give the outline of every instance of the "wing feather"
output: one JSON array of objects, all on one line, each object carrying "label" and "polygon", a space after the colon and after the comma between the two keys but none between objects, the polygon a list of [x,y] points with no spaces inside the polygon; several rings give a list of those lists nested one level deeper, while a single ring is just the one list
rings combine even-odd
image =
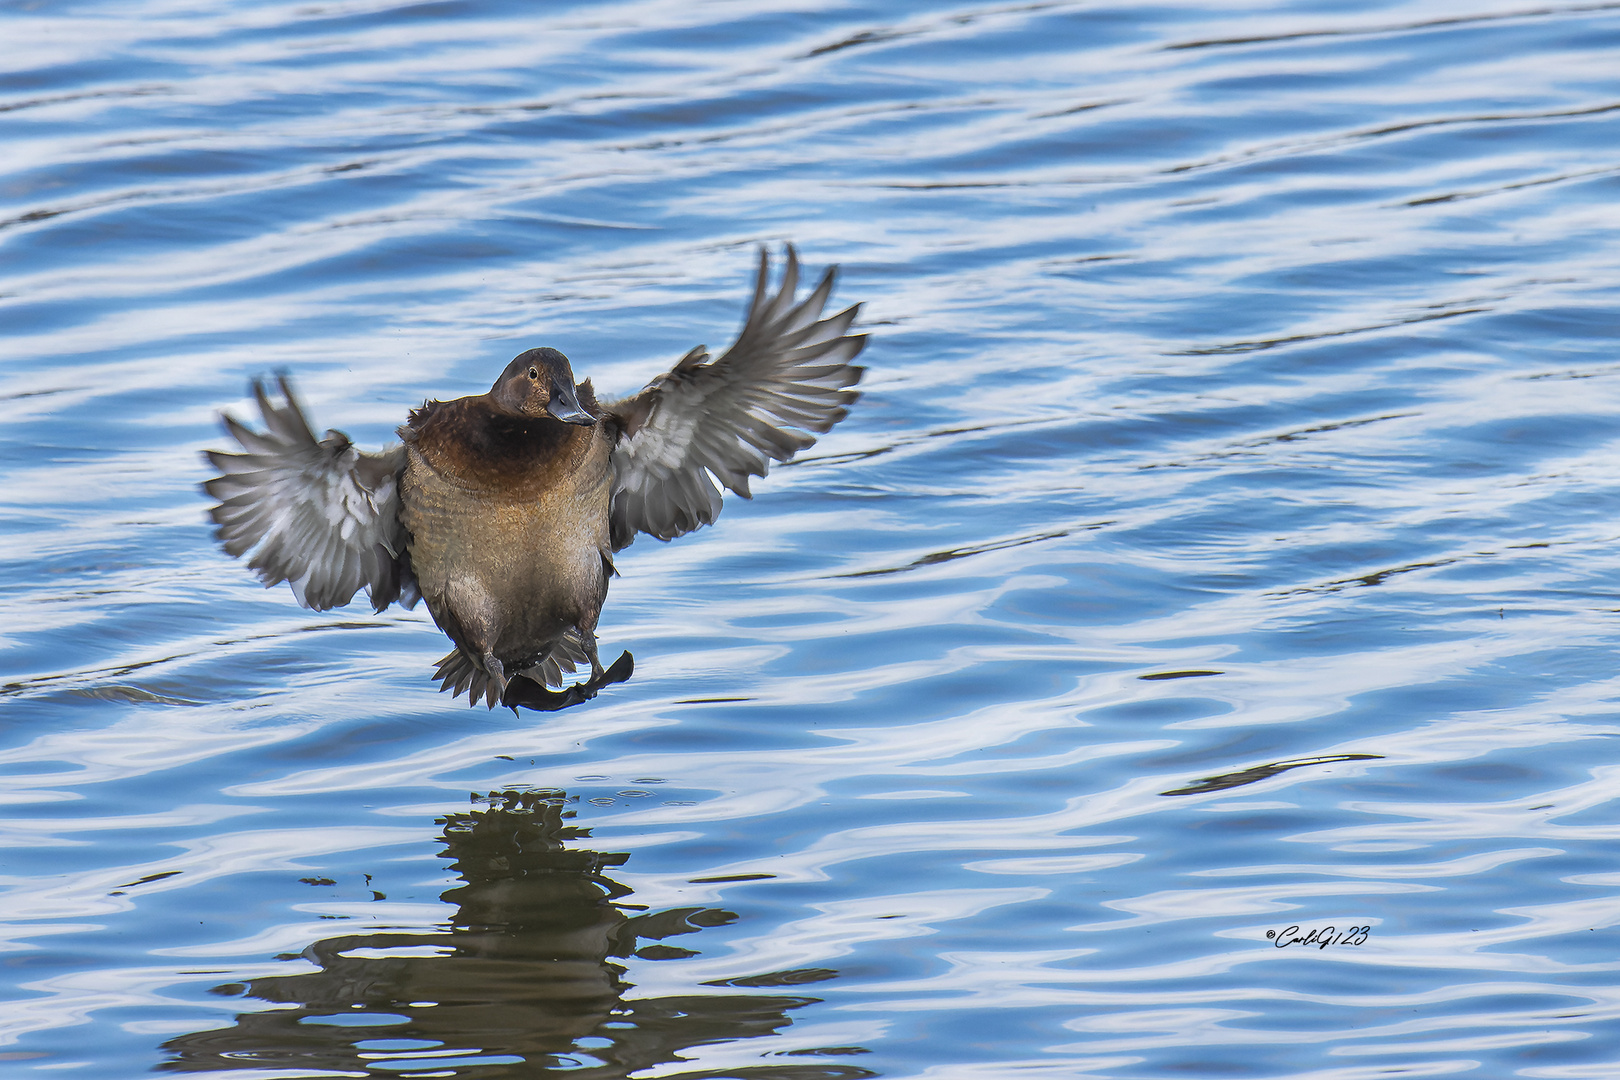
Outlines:
[{"label": "wing feather", "polygon": [[248,565],[268,587],[286,580],[301,604],[318,611],[344,605],[363,587],[377,612],[396,600],[409,607],[419,598],[399,517],[399,479],[407,460],[402,446],[371,455],[357,450],[342,432],[331,431],[317,441],[285,377],[277,381],[285,405],[273,403],[262,382],[255,380],[252,387],[266,430],[259,433],[229,415],[222,415],[225,429],[247,453],[205,452],[205,457],[221,474],[202,485],[218,502],[211,510],[218,540],[232,557],[251,555]]},{"label": "wing feather", "polygon": [[749,477],[766,475],[770,461],[786,461],[843,418],[859,393],[851,389],[865,370],[850,363],[867,343],[865,335],[848,335],[860,304],[823,319],[837,269],[829,268],[805,300],[794,303],[800,272],[796,252],[789,244],[781,284],[774,295],[769,290],[769,255],[762,249],[747,319],[733,346],[711,363],[704,347],[693,349],[669,372],[650,383],[639,395],[604,406],[621,424],[622,436],[613,454],[614,490],[611,512],[612,546],[618,551],[642,531],[666,541],[714,521],[722,507],[721,492],[712,481],[741,496],[750,498]]}]

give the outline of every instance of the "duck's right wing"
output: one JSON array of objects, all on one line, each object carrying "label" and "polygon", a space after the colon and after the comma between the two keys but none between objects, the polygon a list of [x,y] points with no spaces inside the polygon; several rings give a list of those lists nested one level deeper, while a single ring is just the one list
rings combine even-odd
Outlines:
[{"label": "duck's right wing", "polygon": [[407,460],[403,445],[373,455],[357,450],[344,433],[332,431],[317,441],[284,376],[277,380],[286,405],[274,405],[257,379],[252,385],[267,431],[258,433],[223,413],[224,427],[248,453],[205,452],[206,459],[223,473],[202,486],[219,503],[210,510],[218,538],[229,554],[240,557],[252,551],[248,565],[268,587],[287,580],[300,603],[319,612],[345,604],[363,587],[377,612],[396,600],[410,608],[419,597],[400,520],[399,481]]}]

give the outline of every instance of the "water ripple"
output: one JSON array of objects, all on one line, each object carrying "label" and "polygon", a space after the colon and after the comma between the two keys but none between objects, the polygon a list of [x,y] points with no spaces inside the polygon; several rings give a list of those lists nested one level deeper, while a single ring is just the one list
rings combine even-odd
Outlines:
[{"label": "water ripple", "polygon": [[[0,783],[5,982],[0,1058],[14,1071],[485,1077],[549,1072],[847,1080],[878,1076],[1610,1076],[1615,1070],[1614,676],[1620,382],[1614,379],[1617,3],[1143,5],[907,3],[886,10],[630,0],[587,5],[141,2],[128,8],[8,9],[0,107],[9,153],[0,170],[0,462]],[[851,418],[700,534],[624,552],[600,635],[637,656],[636,677],[582,708],[542,717],[452,706],[427,678],[444,642],[423,611],[307,613],[215,549],[197,489],[221,409],[241,410],[250,377],[290,370],[316,421],[378,446],[423,397],[476,393],[519,348],[553,343],[606,393],[631,392],[700,342],[720,348],[739,320],[757,245],[843,266],[838,295],[862,303],[870,370]]]}]

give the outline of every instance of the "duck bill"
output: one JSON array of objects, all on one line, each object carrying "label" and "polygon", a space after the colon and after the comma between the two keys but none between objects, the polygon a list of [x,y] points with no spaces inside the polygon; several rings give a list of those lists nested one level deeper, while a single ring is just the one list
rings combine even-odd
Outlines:
[{"label": "duck bill", "polygon": [[576,391],[571,387],[556,387],[546,407],[549,414],[556,419],[566,423],[584,426],[594,425],[597,418],[584,409],[577,397]]}]

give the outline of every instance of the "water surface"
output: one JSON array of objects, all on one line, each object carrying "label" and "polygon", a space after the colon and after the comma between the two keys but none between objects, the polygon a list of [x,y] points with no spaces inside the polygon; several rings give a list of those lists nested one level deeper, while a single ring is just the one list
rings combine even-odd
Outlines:
[{"label": "water surface", "polygon": [[[1605,3],[842,4],[702,3],[9,3],[0,76],[0,790],[4,928],[0,1054],[7,1074],[135,1075],[772,1078],[1605,1077],[1620,1072],[1617,572],[1620,5]],[[862,302],[869,372],[851,418],[698,535],[623,552],[600,632],[607,654],[635,653],[635,679],[563,714],[485,712],[436,694],[428,675],[446,645],[423,610],[306,612],[214,547],[198,489],[221,407],[243,410],[250,376],[290,371],[317,425],[377,446],[422,398],[481,392],[515,352],[549,343],[606,393],[631,392],[699,342],[723,348],[739,323],[756,247],[792,241],[809,265],[842,264],[836,302]],[[1286,944],[1333,926],[1344,944]]]}]

